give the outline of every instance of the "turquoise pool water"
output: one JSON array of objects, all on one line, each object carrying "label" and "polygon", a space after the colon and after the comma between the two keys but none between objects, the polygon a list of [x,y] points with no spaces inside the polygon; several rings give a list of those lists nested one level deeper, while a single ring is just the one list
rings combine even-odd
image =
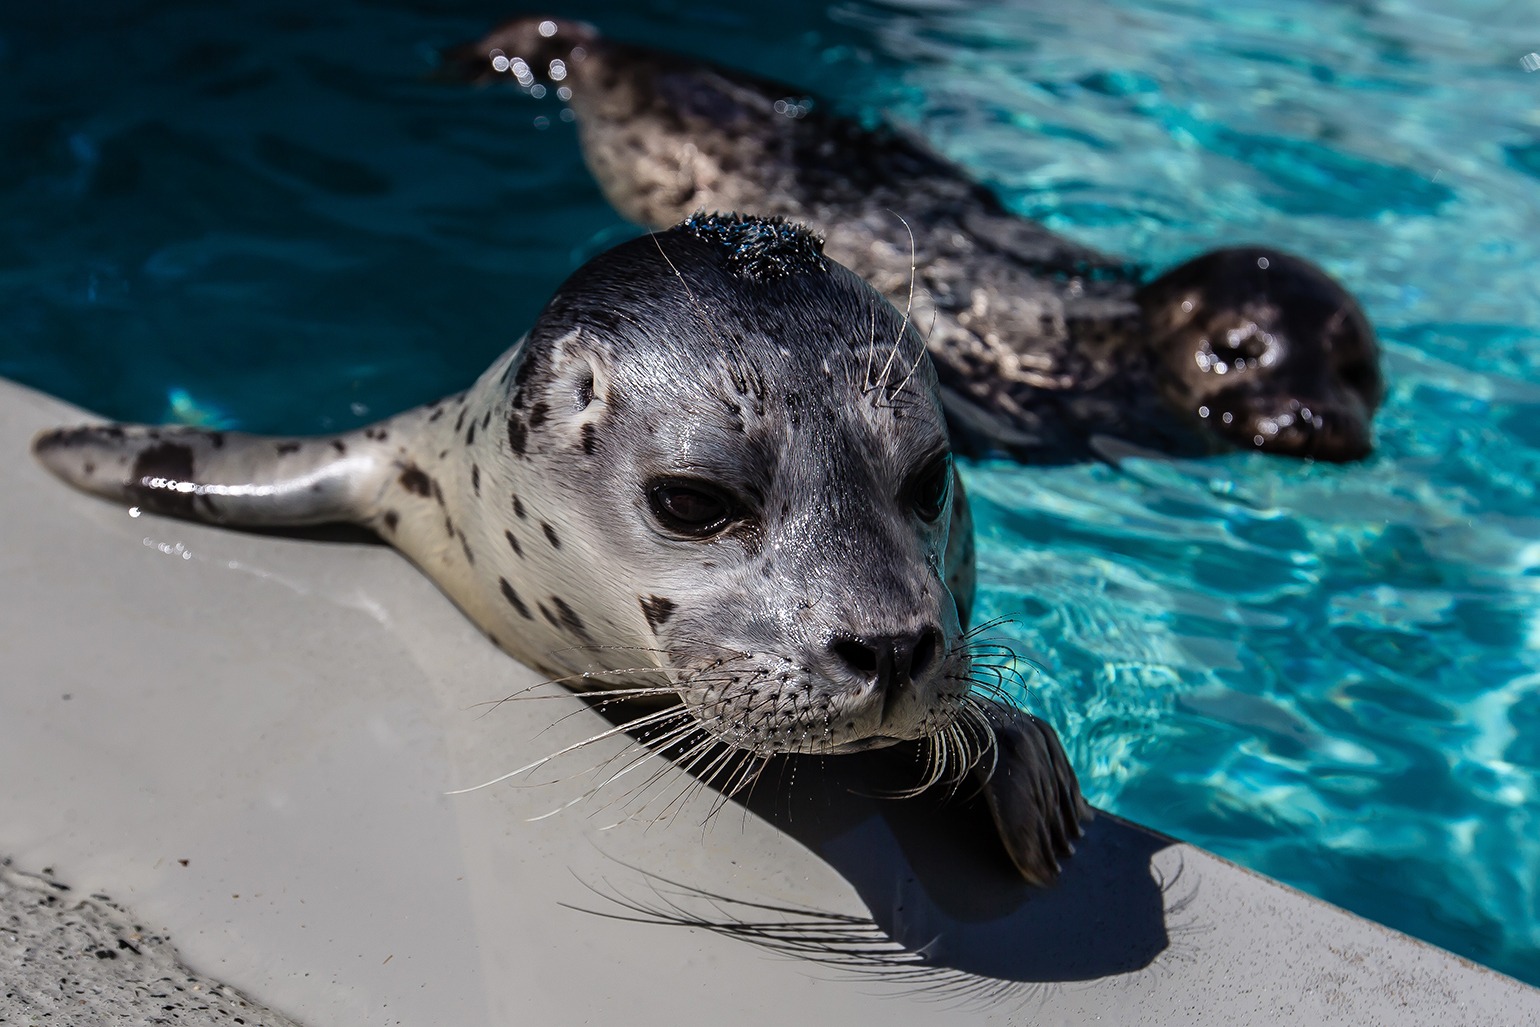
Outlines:
[{"label": "turquoise pool water", "polygon": [[[1131,454],[1117,464],[1046,469],[982,463],[965,469],[980,509],[985,615],[1001,615],[1030,679],[1024,701],[1060,726],[1093,801],[1534,983],[1540,983],[1540,518],[1540,70],[1540,21],[1532,4],[1409,0],[1343,5],[1282,0],[1062,2],[781,4],[757,16],[660,1],[573,6],[615,34],[684,49],[806,84],[906,122],[996,186],[1014,207],[1100,247],[1162,266],[1211,245],[1260,240],[1319,260],[1359,294],[1385,340],[1390,391],[1373,460],[1356,467],[1310,466],[1245,455],[1178,463]],[[582,259],[630,231],[603,206],[554,110],[499,92],[466,92],[423,81],[430,47],[472,35],[508,11],[495,5],[253,2],[215,9],[165,2],[7,10],[0,23],[0,373],[122,418],[190,420],[278,432],[348,427],[457,389],[522,332],[553,287]]]}]

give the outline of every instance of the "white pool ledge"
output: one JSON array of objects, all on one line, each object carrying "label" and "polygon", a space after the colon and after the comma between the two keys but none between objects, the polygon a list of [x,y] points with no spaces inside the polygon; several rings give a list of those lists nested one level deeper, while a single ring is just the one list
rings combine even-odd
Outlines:
[{"label": "white pool ledge", "polygon": [[[634,816],[602,795],[543,818],[586,791],[586,769],[625,747],[608,738],[535,780],[449,796],[608,726],[570,697],[480,707],[536,679],[482,638],[429,581],[390,549],[226,532],[128,512],[68,490],[32,463],[26,448],[34,431],[84,416],[54,400],[0,381],[0,567],[7,587],[0,622],[0,857],[123,904],[148,929],[166,931],[188,965],[307,1025],[695,1024],[936,1024],[969,1023],[1522,1025],[1540,1023],[1540,992],[1168,839],[1101,816],[1055,890],[1034,894],[1010,881],[974,821],[914,804],[865,799],[817,779],[794,782],[792,808],[748,813],[734,804],[700,827],[716,793],[706,792],[664,823]],[[736,901],[853,917],[847,933],[929,946],[933,976],[897,965],[847,971],[777,954],[713,930],[610,919],[620,896],[709,918],[772,921],[788,915],[675,891],[661,877]]]}]

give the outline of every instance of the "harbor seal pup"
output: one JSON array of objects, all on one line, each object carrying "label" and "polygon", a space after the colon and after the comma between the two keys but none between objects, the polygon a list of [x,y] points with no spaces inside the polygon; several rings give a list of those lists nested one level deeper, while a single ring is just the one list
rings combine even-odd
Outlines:
[{"label": "harbor seal pup", "polygon": [[1371,452],[1371,417],[1384,395],[1376,339],[1357,302],[1326,274],[1300,258],[1257,246],[1217,249],[1149,281],[1140,269],[1063,238],[1007,210],[995,195],[922,144],[886,127],[866,127],[796,88],[674,55],[611,41],[584,23],[551,18],[521,18],[494,31],[477,43],[445,52],[447,77],[514,81],[526,89],[560,94],[575,113],[584,155],[607,198],[623,216],[647,227],[663,227],[698,209],[739,210],[793,218],[826,236],[828,254],[866,278],[925,329],[957,445],[971,452],[1003,452],[1026,461],[1057,462],[1093,456],[1095,436],[1112,435],[1149,448],[1188,455],[1230,446],[1319,460],[1354,461]]},{"label": "harbor seal pup", "polygon": [[965,631],[973,592],[973,533],[926,350],[912,323],[856,275],[827,258],[810,231],[778,220],[700,215],[672,230],[623,244],[582,266],[551,299],[529,333],[463,393],[349,433],[315,438],[277,438],[184,428],[109,425],[47,431],[33,442],[36,455],[54,474],[87,491],[156,512],[227,525],[270,527],[345,522],[370,528],[416,563],[505,651],[553,678],[604,696],[666,697],[675,701],[630,722],[660,745],[687,745],[698,767],[709,747],[729,753],[704,765],[730,795],[775,754],[841,754],[917,741],[929,747],[921,787],[975,774],[1016,867],[1033,882],[1051,879],[1089,810],[1053,730],[1006,702],[986,643]]}]

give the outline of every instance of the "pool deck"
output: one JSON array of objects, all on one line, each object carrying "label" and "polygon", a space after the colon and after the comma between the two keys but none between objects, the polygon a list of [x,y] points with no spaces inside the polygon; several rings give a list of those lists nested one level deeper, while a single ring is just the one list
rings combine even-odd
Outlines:
[{"label": "pool deck", "polygon": [[[1540,991],[1317,901],[1194,848],[1102,814],[1055,889],[1034,893],[1009,877],[976,813],[860,796],[829,775],[855,770],[834,765],[760,785],[750,810],[703,790],[674,803],[678,777],[631,794],[647,767],[577,803],[628,739],[610,736],[517,781],[449,796],[609,727],[598,715],[549,685],[541,701],[483,705],[535,682],[536,676],[493,648],[424,576],[387,547],[227,532],[128,512],[67,490],[25,454],[34,431],[84,416],[56,401],[0,380],[0,515],[6,611],[0,622],[0,856],[73,887],[61,900],[102,892],[126,909],[110,930],[166,935],[209,994],[223,983],[305,1025],[582,1023],[903,1024],[907,1023],[1540,1025]],[[60,959],[81,979],[117,959],[12,940],[0,930],[0,958],[57,981]],[[148,985],[135,993],[147,1015],[162,1004]],[[86,1006],[51,1023],[95,1023]],[[231,1023],[214,1010],[176,1023]],[[284,1023],[247,1005],[247,1023]]]}]

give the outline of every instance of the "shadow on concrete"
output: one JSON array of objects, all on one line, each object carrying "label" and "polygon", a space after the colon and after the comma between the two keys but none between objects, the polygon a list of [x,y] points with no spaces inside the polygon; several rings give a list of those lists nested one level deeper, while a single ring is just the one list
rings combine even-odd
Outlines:
[{"label": "shadow on concrete", "polygon": [[1160,880],[1151,857],[1174,842],[1108,814],[1097,813],[1054,886],[1040,889],[1026,884],[1012,867],[981,800],[930,793],[902,800],[876,797],[911,783],[913,767],[875,754],[816,760],[784,760],[768,767],[745,806],[810,848],[850,883],[871,914],[866,920],[809,908],[761,903],[751,895],[715,895],[632,866],[648,880],[641,893],[610,880],[592,890],[606,901],[588,911],[633,920],[710,930],[775,951],[856,973],[988,1004],[1036,984],[1090,980],[1132,973],[1149,966],[1168,946],[1168,892],[1173,882]]}]

